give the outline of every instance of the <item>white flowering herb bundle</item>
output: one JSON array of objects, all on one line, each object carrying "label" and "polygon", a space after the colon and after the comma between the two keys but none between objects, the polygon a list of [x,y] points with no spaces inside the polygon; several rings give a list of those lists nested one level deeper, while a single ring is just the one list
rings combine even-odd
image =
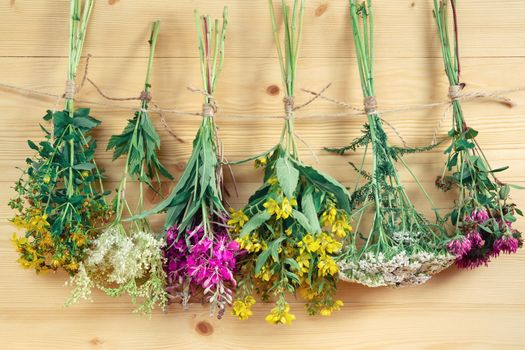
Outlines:
[{"label": "white flowering herb bundle", "polygon": [[437,187],[445,192],[455,188],[459,195],[451,212],[444,217],[453,236],[447,244],[449,251],[457,257],[456,265],[461,268],[474,268],[484,265],[502,253],[515,253],[523,243],[521,232],[513,227],[517,215],[523,214],[510,199],[510,187],[521,188],[514,185],[504,183],[495,176],[509,167],[493,169],[476,139],[479,132],[466,124],[460,101],[460,92],[464,86],[460,81],[461,65],[460,67],[456,0],[449,0],[452,10],[454,38],[451,42],[447,20],[449,11],[448,0],[434,0],[434,16],[438,31],[446,73],[450,84],[450,97],[453,111],[452,128],[448,134],[451,140],[449,146],[445,151],[447,161],[442,174],[436,181]]},{"label": "white flowering herb bundle", "polygon": [[349,222],[350,216],[349,195],[345,188],[334,179],[301,162],[297,150],[294,131],[294,87],[305,0],[295,0],[291,8],[283,0],[284,42],[284,52],[281,47],[275,18],[273,0],[269,4],[275,38],[286,95],[284,99],[286,118],[279,143],[257,159],[256,165],[264,168],[264,182],[241,211],[233,212],[230,222],[242,250],[239,259],[238,289],[232,312],[242,321],[252,315],[251,307],[255,302],[254,295],[259,294],[264,301],[275,299],[274,307],[265,319],[272,324],[290,324],[295,318],[287,301],[287,294],[300,293],[307,301],[307,311],[312,315],[318,313],[327,316],[342,306],[342,301],[335,299],[338,270],[334,257],[341,248],[340,240],[352,231]]},{"label": "white flowering herb bundle", "polygon": [[224,47],[227,25],[227,8],[223,13],[222,27],[218,20],[212,21],[209,16],[200,16],[195,12],[198,36],[204,100],[202,121],[194,140],[192,152],[185,169],[172,193],[162,202],[144,215],[166,211],[165,227],[166,232],[164,252],[165,262],[165,271],[167,275],[167,289],[171,302],[179,301],[186,307],[191,297],[198,298],[210,304],[210,312],[221,318],[227,305],[231,305],[235,283],[233,275],[238,244],[232,241],[226,224],[229,219],[228,211],[224,208],[222,191],[223,181],[221,158],[222,154],[222,147],[218,138],[214,115],[216,111],[216,104],[213,96],[218,78],[222,70],[224,58]]},{"label": "white flowering herb bundle", "polygon": [[[431,223],[418,212],[410,200],[398,174],[395,163],[399,161],[406,165],[401,157],[405,154],[424,150],[424,148],[418,149],[401,148],[390,145],[377,110],[374,87],[374,20],[371,0],[361,2],[350,0],[350,11],[359,71],[367,115],[367,120],[362,135],[353,141],[350,145],[340,149],[331,149],[331,151],[342,154],[349,150],[355,150],[359,147],[364,147],[364,156],[359,166],[353,165],[357,173],[357,182],[351,198],[356,234],[346,241],[344,251],[339,258],[340,276],[343,280],[357,282],[371,287],[407,285],[423,283],[436,273],[452,264],[453,256],[444,249],[443,243],[445,236],[436,225]],[[368,173],[363,166],[370,151],[372,160],[372,169]],[[370,216],[369,231],[367,235],[362,232],[366,216]],[[423,192],[428,197],[418,180],[414,177]]]},{"label": "white flowering herb bundle", "polygon": [[90,132],[101,123],[89,115],[90,110],[86,108],[75,109],[74,102],[76,72],[80,60],[87,27],[94,1],[86,0],[83,7],[80,1],[71,0],[70,9],[70,32],[68,69],[64,111],[47,111],[44,120],[52,123],[52,131],[48,131],[42,124],[41,128],[45,135],[45,140],[38,143],[28,141],[30,148],[36,152],[36,156],[26,159],[27,166],[14,188],[18,195],[8,203],[17,213],[11,221],[19,228],[25,231],[24,236],[13,235],[13,242],[19,254],[19,261],[22,266],[40,271],[63,269],[73,275],[77,273],[80,263],[85,257],[87,247],[98,233],[98,229],[108,221],[110,215],[104,197],[101,180],[101,176],[94,159],[96,144]]},{"label": "white flowering herb bundle", "polygon": [[128,177],[137,180],[139,188],[139,197],[136,210],[141,214],[143,206],[143,189],[144,185],[153,187],[151,179],[156,179],[160,189],[160,175],[173,178],[158,159],[157,152],[160,147],[160,139],[148,114],[148,105],[150,98],[152,64],[160,23],[158,21],[153,23],[150,41],[150,52],[144,89],[141,95],[141,108],[128,123],[121,134],[111,136],[107,149],[114,149],[113,158],[126,157],[126,162],[113,204],[114,219],[91,244],[86,259],[81,265],[78,274],[71,279],[74,290],[68,304],[90,297],[92,288],[99,288],[112,297],[127,294],[131,297],[134,304],[141,302],[135,311],[149,314],[156,305],[164,308],[167,303],[167,295],[165,288],[164,258],[162,248],[165,242],[162,236],[153,232],[146,217],[130,221],[123,221],[123,214],[134,215],[132,206],[127,200]]}]

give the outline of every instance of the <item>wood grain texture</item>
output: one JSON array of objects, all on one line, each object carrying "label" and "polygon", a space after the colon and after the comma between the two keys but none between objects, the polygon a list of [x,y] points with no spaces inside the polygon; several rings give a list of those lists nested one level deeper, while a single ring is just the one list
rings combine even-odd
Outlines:
[{"label": "wood grain texture", "polygon": [[[345,303],[344,309],[328,318],[307,316],[299,299],[291,304],[298,318],[292,327],[272,327],[263,321],[270,306],[257,303],[252,320],[241,322],[228,315],[221,321],[210,318],[206,306],[194,305],[186,313],[174,306],[165,314],[157,312],[150,319],[131,314],[132,306],[126,298],[113,299],[96,292],[93,303],[81,303],[67,310],[62,306],[69,293],[64,273],[37,275],[19,268],[9,239],[14,229],[7,221],[11,213],[6,203],[25,158],[33,154],[26,145],[26,139],[39,139],[42,113],[56,105],[54,98],[34,97],[1,88],[0,112],[3,124],[0,130],[0,198],[0,220],[0,349],[325,349],[525,349],[523,326],[525,319],[525,253],[500,257],[488,267],[469,272],[449,269],[422,286],[398,289],[373,289],[341,283],[338,294]],[[282,105],[279,70],[271,35],[266,0],[147,0],[97,0],[84,52],[92,54],[88,75],[111,96],[134,96],[141,89],[146,62],[149,21],[159,18],[163,21],[152,78],[154,101],[163,107],[198,112],[202,97],[188,91],[187,86],[200,87],[193,12],[194,7],[218,17],[223,4],[230,7],[230,22],[224,71],[217,86],[218,122],[228,158],[236,161],[274,146],[280,132],[281,120],[221,118],[221,114],[256,116],[281,114]],[[377,96],[382,109],[444,100],[448,91],[431,13],[432,0],[375,0],[377,33]],[[66,65],[68,1],[5,0],[0,2],[0,82],[59,94],[63,91]],[[521,0],[479,1],[459,0],[463,76],[469,91],[504,89],[525,85],[525,3]],[[346,0],[308,0],[304,35],[298,71],[298,87],[318,90],[331,82],[327,95],[359,106],[361,99]],[[464,104],[469,123],[480,131],[479,140],[495,167],[510,165],[502,180],[525,185],[525,92],[510,95],[517,107],[509,108],[488,100]],[[340,158],[326,153],[322,147],[343,145],[358,134],[364,118],[308,119],[297,121],[297,132],[309,145],[298,144],[305,162],[316,163],[309,148],[319,157],[318,167],[350,186],[356,177],[345,161],[358,159],[359,153]],[[427,145],[440,119],[439,137],[445,137],[451,121],[443,108],[385,115],[410,145]],[[199,122],[199,118],[164,115],[170,126],[185,142],[174,141],[156,114],[152,117],[162,137],[161,159],[178,177],[191,150],[191,142]],[[107,188],[114,188],[123,162],[111,162],[111,155],[104,151],[110,135],[120,131],[132,113],[112,108],[94,107],[93,114],[104,122],[96,133],[99,142],[98,161],[107,170]],[[441,172],[444,161],[442,146],[430,152],[405,158],[440,207],[450,207],[455,194],[442,194],[433,188],[434,177]],[[232,207],[240,207],[260,184],[261,174],[250,164],[233,167],[240,195],[227,198]],[[431,209],[406,170],[399,169],[413,202],[427,214]],[[328,102],[318,101],[298,113],[303,116],[338,113],[344,110]],[[85,85],[78,97],[96,102],[105,102],[91,86]],[[525,191],[514,191],[513,200],[525,207]],[[148,206],[159,200],[151,193],[147,195]],[[297,92],[298,104],[310,96]],[[162,225],[162,215],[152,218],[156,226]],[[400,142],[391,130],[387,130],[393,143]],[[166,190],[175,184],[165,182]],[[134,108],[132,101],[123,105]]]}]

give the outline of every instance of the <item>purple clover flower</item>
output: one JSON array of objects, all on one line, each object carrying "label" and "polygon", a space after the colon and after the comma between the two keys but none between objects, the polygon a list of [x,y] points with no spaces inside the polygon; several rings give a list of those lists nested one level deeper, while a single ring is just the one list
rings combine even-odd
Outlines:
[{"label": "purple clover flower", "polygon": [[519,240],[511,236],[504,236],[494,241],[493,248],[492,252],[493,256],[497,256],[501,253],[514,253],[518,250],[519,246]]},{"label": "purple clover flower", "polygon": [[472,248],[472,242],[466,237],[461,237],[451,241],[447,244],[447,248],[449,251],[451,253],[458,257],[461,257],[468,254]]}]

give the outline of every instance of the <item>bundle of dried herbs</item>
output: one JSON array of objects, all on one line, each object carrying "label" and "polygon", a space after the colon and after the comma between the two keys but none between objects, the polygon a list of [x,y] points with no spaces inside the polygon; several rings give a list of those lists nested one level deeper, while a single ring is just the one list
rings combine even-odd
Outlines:
[{"label": "bundle of dried herbs", "polygon": [[150,52],[144,88],[141,94],[141,108],[128,123],[121,134],[111,136],[108,145],[108,150],[114,149],[113,160],[125,155],[126,161],[113,204],[115,215],[113,220],[92,243],[85,260],[81,265],[78,274],[70,279],[74,288],[73,293],[67,304],[70,305],[82,298],[89,298],[92,288],[99,288],[112,297],[127,293],[135,304],[139,298],[141,302],[135,312],[150,313],[156,305],[164,308],[168,302],[165,287],[166,276],[163,268],[164,260],[162,249],[165,243],[163,237],[153,232],[146,217],[129,222],[123,222],[124,212],[133,217],[134,212],[127,200],[128,177],[138,181],[139,195],[136,211],[140,214],[143,210],[143,188],[145,184],[155,189],[151,179],[156,179],[160,189],[160,174],[172,180],[172,177],[158,159],[157,152],[160,147],[160,139],[148,114],[148,104],[151,98],[151,71],[160,22],[153,23],[150,41]]},{"label": "bundle of dried herbs", "polygon": [[294,131],[294,93],[296,70],[304,9],[304,0],[295,0],[292,9],[283,0],[284,42],[284,56],[277,30],[273,1],[269,0],[273,28],[286,94],[284,100],[286,117],[279,144],[256,158],[256,165],[264,169],[264,183],[250,199],[244,209],[232,213],[230,223],[243,250],[240,265],[238,290],[232,313],[242,320],[252,315],[251,306],[255,303],[254,294],[260,294],[265,302],[275,296],[275,306],[265,320],[273,324],[290,324],[295,318],[287,301],[286,294],[299,292],[308,302],[306,306],[309,314],[329,315],[335,310],[339,310],[343,303],[335,298],[338,269],[334,257],[341,248],[340,240],[352,231],[349,222],[350,216],[349,195],[345,188],[334,179],[301,162],[298,155]]},{"label": "bundle of dried herbs", "polygon": [[447,161],[442,174],[436,181],[437,187],[445,192],[455,188],[459,194],[451,212],[446,215],[445,221],[451,229],[452,239],[446,244],[449,251],[457,257],[456,265],[461,268],[475,268],[482,265],[487,265],[491,258],[496,257],[502,253],[514,253],[523,245],[522,234],[512,225],[516,220],[516,214],[523,215],[510,198],[510,189],[520,187],[504,183],[497,178],[496,174],[507,169],[507,167],[492,169],[476,138],[478,131],[468,126],[464,117],[460,101],[461,91],[465,85],[460,80],[461,69],[459,55],[456,1],[450,0],[453,18],[453,27],[454,39],[450,40],[448,21],[448,0],[434,0],[434,16],[438,31],[446,73],[450,86],[449,95],[453,108],[452,128],[447,135],[451,138],[450,146],[445,150]]},{"label": "bundle of dried herbs", "polygon": [[23,267],[34,269],[38,272],[63,268],[71,274],[77,273],[80,263],[85,257],[86,249],[97,234],[100,227],[107,223],[111,215],[104,198],[101,180],[101,174],[94,160],[96,144],[90,132],[101,123],[89,115],[90,110],[86,108],[74,109],[75,80],[89,19],[94,1],[86,0],[83,7],[81,1],[70,0],[70,23],[69,54],[65,107],[62,111],[47,111],[44,120],[52,123],[52,131],[48,131],[42,124],[41,128],[45,135],[45,140],[38,143],[28,141],[29,147],[36,152],[35,156],[26,159],[27,167],[22,170],[22,175],[14,187],[17,197],[9,201],[9,206],[18,212],[11,220],[17,227],[26,231],[21,237],[13,234],[13,242],[19,254],[18,260]]},{"label": "bundle of dried herbs", "polygon": [[222,155],[222,146],[218,138],[214,115],[216,111],[216,104],[213,96],[218,78],[222,70],[224,58],[224,47],[227,25],[227,8],[224,8],[222,26],[217,19],[212,22],[209,16],[200,16],[195,12],[197,27],[204,98],[202,121],[193,144],[193,149],[185,170],[173,191],[166,199],[150,211],[146,212],[143,216],[166,211],[165,229],[166,233],[166,244],[164,248],[165,268],[167,275],[167,290],[171,301],[179,301],[186,307],[191,297],[202,297],[202,300],[211,304],[210,314],[217,312],[217,317],[221,318],[227,305],[231,304],[235,282],[233,275],[238,244],[231,240],[227,225],[229,215],[223,204],[223,179],[221,159]]},{"label": "bundle of dried herbs", "polygon": [[[363,159],[359,165],[351,164],[357,172],[357,181],[351,200],[353,214],[356,218],[356,235],[350,237],[345,243],[344,251],[339,258],[340,276],[343,280],[354,281],[372,287],[417,284],[425,282],[434,274],[449,266],[455,258],[443,248],[444,234],[433,224],[428,221],[414,208],[400,179],[395,163],[399,161],[406,166],[402,158],[404,154],[422,151],[426,148],[402,148],[390,145],[377,110],[374,82],[374,20],[371,1],[350,0],[350,11],[359,71],[367,120],[362,135],[344,148],[328,150],[341,154],[350,150],[354,151],[359,147],[364,147]],[[362,233],[363,220],[367,215],[372,216],[368,235]],[[365,160],[371,150],[372,168],[370,172],[364,169]],[[415,175],[415,180],[427,198],[431,201]]]}]

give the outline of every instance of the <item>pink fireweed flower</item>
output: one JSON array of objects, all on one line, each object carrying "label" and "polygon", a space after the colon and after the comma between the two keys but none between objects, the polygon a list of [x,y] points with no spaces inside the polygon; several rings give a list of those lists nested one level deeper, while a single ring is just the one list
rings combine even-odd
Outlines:
[{"label": "pink fireweed flower", "polygon": [[461,257],[469,253],[472,248],[472,243],[468,238],[464,237],[454,239],[447,244],[447,248],[449,252],[459,257]]},{"label": "pink fireweed flower", "polygon": [[234,274],[237,259],[240,249],[239,243],[231,240],[226,229],[218,228],[214,236],[209,237],[205,235],[203,227],[200,225],[188,230],[182,236],[176,226],[169,229],[166,234],[167,246],[163,249],[166,260],[165,268],[168,278],[167,288],[172,300],[180,299],[184,305],[188,302],[190,296],[202,293],[208,302],[216,304],[219,309],[218,318],[222,316],[226,304],[231,304],[233,296],[233,289],[236,285]]},{"label": "pink fireweed flower", "polygon": [[514,253],[518,250],[519,246],[519,240],[511,236],[506,235],[494,241],[492,254],[495,256],[499,255],[501,253]]}]

